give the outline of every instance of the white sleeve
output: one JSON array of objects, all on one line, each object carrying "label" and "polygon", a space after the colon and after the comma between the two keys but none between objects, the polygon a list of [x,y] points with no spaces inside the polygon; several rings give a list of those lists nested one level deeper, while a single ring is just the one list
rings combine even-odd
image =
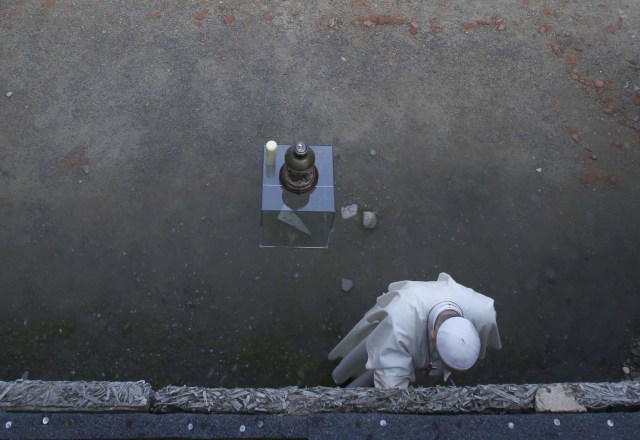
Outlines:
[{"label": "white sleeve", "polygon": [[[414,364],[414,356],[418,359],[422,359],[424,350],[420,350],[420,345],[426,334],[424,326],[416,323],[416,314],[411,306],[401,301],[395,301],[386,308],[388,315],[375,329],[368,337],[366,343],[368,358],[366,368],[375,371],[374,378],[375,386],[381,388],[394,388],[399,387],[406,388],[411,382],[415,381]],[[425,335],[421,336],[424,330]]]},{"label": "white sleeve", "polygon": [[375,388],[400,388],[404,389],[408,388],[411,380],[404,370],[399,368],[387,368],[385,369],[377,369],[374,373],[374,384]]}]

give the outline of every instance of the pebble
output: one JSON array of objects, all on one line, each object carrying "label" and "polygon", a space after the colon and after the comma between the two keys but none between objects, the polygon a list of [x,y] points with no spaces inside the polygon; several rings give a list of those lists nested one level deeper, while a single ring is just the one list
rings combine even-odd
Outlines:
[{"label": "pebble", "polygon": [[262,428],[264,426],[264,422],[261,420],[257,422],[257,424],[258,428]]},{"label": "pebble", "polygon": [[375,229],[377,225],[377,217],[375,213],[369,211],[365,211],[363,214],[363,219],[362,223],[364,228],[367,229]]},{"label": "pebble", "polygon": [[554,419],[554,425],[556,426],[560,426],[561,424],[560,420],[558,419]]},{"label": "pebble", "polygon": [[7,97],[11,97],[13,94],[13,92],[7,92],[6,95]]},{"label": "pebble", "polygon": [[509,429],[514,429],[515,426],[513,422],[509,422],[508,425]]},{"label": "pebble", "polygon": [[630,373],[630,369],[626,366],[625,365],[622,369],[622,370],[625,375],[629,375]]},{"label": "pebble", "polygon": [[374,157],[377,155],[377,151],[374,149],[370,149],[370,154],[373,158]]},{"label": "pebble", "polygon": [[536,172],[541,173],[542,172],[542,168],[536,168]]},{"label": "pebble", "polygon": [[89,166],[87,165],[82,165],[81,168],[84,173],[84,174],[88,174],[90,170]]},{"label": "pebble", "polygon": [[342,219],[348,219],[355,216],[357,214],[358,210],[358,205],[356,204],[349,204],[351,205],[346,205],[342,207],[341,208],[341,213]]},{"label": "pebble", "polygon": [[346,279],[342,279],[341,282],[341,290],[344,292],[349,292],[354,286],[354,284],[352,280]]},{"label": "pebble", "polygon": [[382,419],[384,420],[380,420],[380,425],[381,427],[385,427],[387,424],[386,420]]}]

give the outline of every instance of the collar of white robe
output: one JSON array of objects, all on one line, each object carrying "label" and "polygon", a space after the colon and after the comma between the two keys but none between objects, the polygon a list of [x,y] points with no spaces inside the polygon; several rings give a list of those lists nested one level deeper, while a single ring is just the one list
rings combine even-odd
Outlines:
[{"label": "collar of white robe", "polygon": [[439,315],[443,312],[449,310],[455,311],[458,315],[462,317],[463,313],[460,307],[456,303],[449,301],[445,301],[439,303],[432,307],[428,317],[428,325],[429,333],[433,332],[436,320]]}]

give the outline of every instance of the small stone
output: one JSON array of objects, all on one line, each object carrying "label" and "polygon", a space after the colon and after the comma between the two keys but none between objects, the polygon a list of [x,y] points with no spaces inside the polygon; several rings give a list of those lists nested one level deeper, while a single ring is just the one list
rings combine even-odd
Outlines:
[{"label": "small stone", "polygon": [[246,431],[246,427],[244,425],[240,425],[239,430],[240,432],[244,432]]},{"label": "small stone", "polygon": [[341,213],[342,219],[348,219],[355,216],[357,214],[358,210],[358,205],[356,204],[349,204],[351,205],[346,205],[341,208]]},{"label": "small stone", "polygon": [[262,428],[264,426],[264,422],[261,420],[257,422],[257,424],[258,428]]},{"label": "small stone", "polygon": [[370,149],[370,154],[373,158],[374,157],[377,155],[377,151],[374,149]]},{"label": "small stone", "polygon": [[81,168],[84,173],[84,174],[88,174],[90,170],[89,166],[87,165],[82,165]]},{"label": "small stone", "polygon": [[6,93],[7,98],[8,97],[11,97],[13,94],[13,92],[10,92],[10,91]]},{"label": "small stone", "polygon": [[560,420],[558,419],[554,419],[554,425],[556,426],[560,426],[561,424]]},{"label": "small stone", "polygon": [[375,229],[377,225],[377,217],[375,213],[369,211],[365,211],[363,214],[363,219],[362,223],[364,228],[367,229]]},{"label": "small stone", "polygon": [[625,375],[629,375],[630,374],[630,370],[629,367],[625,366],[622,369],[622,370]]},{"label": "small stone", "polygon": [[536,168],[536,172],[541,173],[542,172],[542,168]]},{"label": "small stone", "polygon": [[346,60],[346,59],[343,55],[341,58],[341,61],[345,62]]},{"label": "small stone", "polygon": [[193,425],[194,424],[190,423],[187,425],[187,429],[191,431],[192,429],[193,431]]},{"label": "small stone", "polygon": [[381,427],[385,427],[387,424],[386,419],[385,421],[384,419],[380,421],[380,425]]},{"label": "small stone", "polygon": [[45,416],[42,420],[42,424],[47,425],[49,422],[49,418]]},{"label": "small stone", "polygon": [[614,422],[613,421],[609,419],[608,421],[607,419],[607,424],[609,427],[613,427],[614,426]]},{"label": "small stone", "polygon": [[12,422],[11,421],[7,421],[5,424],[5,428],[8,429],[10,429],[12,425]]},{"label": "small stone", "polygon": [[341,282],[341,290],[344,292],[349,292],[354,286],[354,284],[352,280],[346,279],[342,279]]},{"label": "small stone", "polygon": [[510,429],[514,429],[515,426],[513,422],[509,422],[508,424],[508,428]]}]

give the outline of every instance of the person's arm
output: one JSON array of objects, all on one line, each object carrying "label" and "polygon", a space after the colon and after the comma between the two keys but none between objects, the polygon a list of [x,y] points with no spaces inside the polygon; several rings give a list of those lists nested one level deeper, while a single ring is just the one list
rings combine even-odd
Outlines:
[{"label": "person's arm", "polygon": [[384,369],[378,369],[374,371],[374,384],[375,388],[400,388],[405,389],[409,386],[411,379],[404,369],[400,368],[386,368]]},{"label": "person's arm", "polygon": [[415,379],[413,360],[416,350],[416,338],[412,335],[414,327],[411,323],[412,315],[401,310],[405,313],[394,313],[381,322],[368,338],[366,343],[368,355],[367,369],[374,370],[374,387],[379,388],[407,388]]}]

